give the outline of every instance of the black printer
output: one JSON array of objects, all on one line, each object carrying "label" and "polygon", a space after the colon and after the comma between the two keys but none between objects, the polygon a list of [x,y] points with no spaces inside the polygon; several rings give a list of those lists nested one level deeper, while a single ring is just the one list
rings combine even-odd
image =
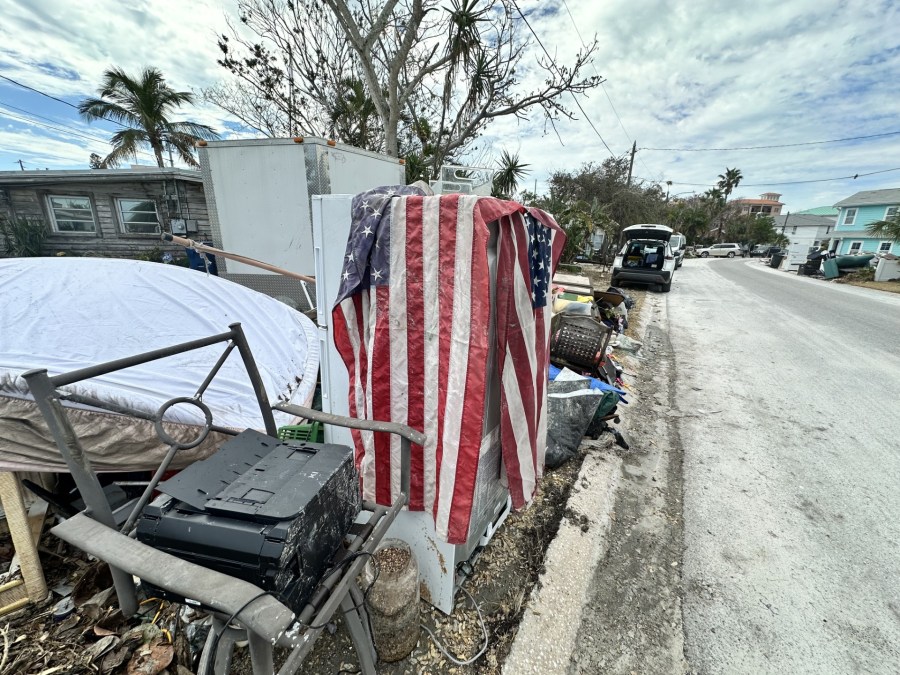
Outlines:
[{"label": "black printer", "polygon": [[[358,478],[351,448],[344,446],[280,440],[248,429],[222,445],[214,455],[193,464],[157,488],[162,494],[144,509],[137,525],[137,539],[152,547],[197,564],[250,582],[272,593],[299,614],[339,547],[361,509]],[[148,593],[176,602],[199,603],[152,586]]]}]

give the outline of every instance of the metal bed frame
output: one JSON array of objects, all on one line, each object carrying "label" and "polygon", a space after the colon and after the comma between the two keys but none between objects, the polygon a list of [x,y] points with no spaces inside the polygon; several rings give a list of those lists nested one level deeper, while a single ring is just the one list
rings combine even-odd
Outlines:
[{"label": "metal bed frame", "polygon": [[[134,576],[193,600],[211,610],[213,626],[201,657],[199,673],[208,673],[211,665],[217,675],[229,674],[235,641],[248,640],[254,675],[274,673],[274,646],[291,649],[278,675],[290,675],[296,672],[335,613],[342,612],[359,658],[361,673],[374,675],[376,658],[363,595],[356,579],[408,499],[410,443],[425,444],[423,433],[395,423],[352,419],[289,404],[270,405],[261,377],[240,323],[234,323],[227,332],[53,376],[42,368],[22,374],[70,471],[87,508],[53,528],[53,534],[109,564],[122,614],[133,617],[138,605]],[[234,349],[239,352],[258,402],[267,435],[277,437],[273,409],[327,424],[395,434],[401,438],[401,493],[389,508],[363,501],[363,511],[369,519],[353,526],[345,539],[345,548],[340,550],[303,610],[297,615],[278,600],[255,585],[163,553],[132,538],[134,525],[179,449],[193,448],[203,442],[210,430],[236,435],[237,431],[217,426],[201,397]],[[118,528],[95,471],[68,419],[62,400],[68,400],[154,421],[159,436],[170,448],[122,528]],[[194,395],[171,398],[154,415],[59,390],[67,385],[137,365],[222,343],[227,343],[222,354]],[[162,423],[165,412],[175,404],[195,404],[207,419],[198,437],[188,442],[180,442],[167,434]]]}]

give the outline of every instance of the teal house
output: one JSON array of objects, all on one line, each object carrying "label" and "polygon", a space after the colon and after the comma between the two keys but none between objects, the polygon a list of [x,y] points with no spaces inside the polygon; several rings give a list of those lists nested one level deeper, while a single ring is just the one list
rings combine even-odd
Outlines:
[{"label": "teal house", "polygon": [[839,254],[870,253],[887,252],[900,255],[900,244],[886,239],[873,238],[866,233],[866,226],[874,222],[896,218],[900,213],[900,188],[858,192],[834,205],[838,210],[837,221],[830,249]]}]

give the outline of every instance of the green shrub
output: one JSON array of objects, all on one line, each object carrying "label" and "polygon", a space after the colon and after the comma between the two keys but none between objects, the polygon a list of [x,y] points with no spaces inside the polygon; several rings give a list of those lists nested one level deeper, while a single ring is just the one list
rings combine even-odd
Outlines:
[{"label": "green shrub", "polygon": [[42,221],[24,218],[14,219],[0,217],[0,231],[7,257],[37,257],[42,255],[44,243],[47,236],[47,229]]}]

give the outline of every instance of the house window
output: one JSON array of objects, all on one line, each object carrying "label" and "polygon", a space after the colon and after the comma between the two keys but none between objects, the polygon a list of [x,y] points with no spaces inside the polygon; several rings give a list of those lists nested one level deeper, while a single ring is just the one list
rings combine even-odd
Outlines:
[{"label": "house window", "polygon": [[892,243],[891,241],[881,241],[878,250],[880,252],[891,252]]},{"label": "house window", "polygon": [[791,234],[796,234],[797,232],[797,226],[794,226],[793,225]]},{"label": "house window", "polygon": [[845,225],[851,225],[854,223],[857,213],[857,208],[850,208],[845,211],[844,222]]},{"label": "house window", "polygon": [[850,243],[849,254],[855,254],[859,253],[862,247],[863,241],[854,241]]},{"label": "house window", "polygon": [[119,216],[123,231],[127,234],[159,234],[161,230],[155,202],[151,200],[117,199],[117,203]]},{"label": "house window", "polygon": [[54,231],[62,233],[94,233],[96,229],[94,214],[90,198],[85,196],[75,196],[49,195],[48,200],[49,210]]},{"label": "house window", "polygon": [[890,206],[886,208],[884,220],[890,220],[896,217],[900,207],[896,206]]}]

